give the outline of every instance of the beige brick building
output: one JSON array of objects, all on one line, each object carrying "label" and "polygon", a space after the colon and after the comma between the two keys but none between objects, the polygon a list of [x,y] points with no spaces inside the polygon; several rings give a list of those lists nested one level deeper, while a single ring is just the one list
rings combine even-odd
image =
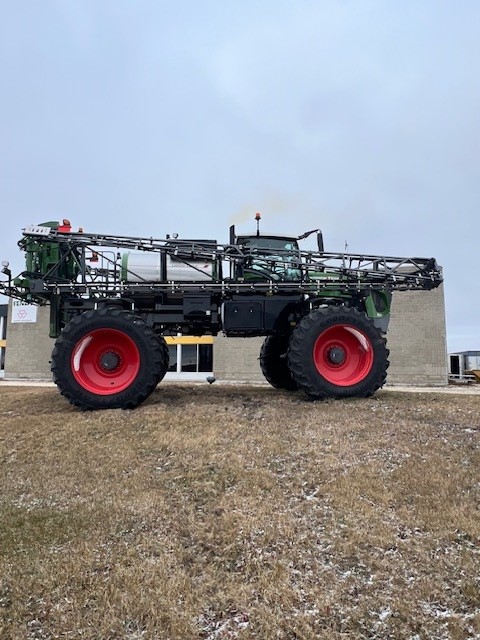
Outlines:
[{"label": "beige brick building", "polygon": [[13,316],[15,309],[14,305],[10,301],[8,312],[7,334],[6,339],[7,344],[5,358],[5,379],[51,379],[50,364],[51,354],[55,341],[49,337],[49,307],[38,307],[35,322],[13,322]]},{"label": "beige brick building", "polygon": [[[388,338],[388,346],[390,350],[390,365],[386,384],[392,384],[447,385],[447,363],[444,293],[442,286],[432,291],[399,292],[394,294]],[[54,341],[48,337],[48,326],[49,318],[48,307],[38,308],[36,322],[24,323],[12,323],[12,307],[10,303],[5,364],[5,378],[51,379],[49,362]],[[226,338],[221,335],[215,338],[213,349],[213,373],[220,380],[263,381],[258,358],[263,338]],[[185,378],[192,377],[186,371]],[[196,380],[203,376],[197,373]]]},{"label": "beige brick building", "polygon": [[390,350],[390,364],[387,380],[388,384],[413,384],[446,385],[448,381],[448,365],[446,337],[444,290],[442,286],[431,291],[422,291],[400,292],[394,294],[388,336],[388,346]]}]

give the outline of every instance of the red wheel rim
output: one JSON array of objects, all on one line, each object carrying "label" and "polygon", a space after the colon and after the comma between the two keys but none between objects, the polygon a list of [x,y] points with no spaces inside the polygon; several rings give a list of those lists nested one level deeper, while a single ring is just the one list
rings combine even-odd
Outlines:
[{"label": "red wheel rim", "polygon": [[140,368],[140,354],[135,342],[124,332],[113,329],[98,329],[87,334],[76,344],[72,354],[71,367],[74,378],[85,390],[100,395],[110,395],[118,393],[124,390],[135,380]]},{"label": "red wheel rim", "polygon": [[323,378],[334,385],[347,387],[358,383],[364,380],[371,370],[374,358],[372,344],[368,337],[354,326],[340,324],[331,327],[322,332],[315,342],[313,353],[314,364],[317,370]]}]

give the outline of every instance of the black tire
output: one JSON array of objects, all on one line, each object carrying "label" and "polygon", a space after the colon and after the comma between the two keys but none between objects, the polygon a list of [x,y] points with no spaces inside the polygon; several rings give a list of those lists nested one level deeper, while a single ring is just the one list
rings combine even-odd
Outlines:
[{"label": "black tire", "polygon": [[138,315],[112,306],[86,312],[72,319],[57,339],[53,350],[51,367],[53,378],[61,393],[72,404],[82,409],[110,409],[114,408],[131,409],[143,402],[153,391],[168,369],[169,358],[168,349],[163,337],[159,336]]},{"label": "black tire", "polygon": [[266,379],[273,387],[292,391],[299,389],[293,379],[288,366],[287,355],[289,340],[289,336],[273,335],[267,337],[263,343],[260,353],[260,364],[262,372]]},{"label": "black tire", "polygon": [[369,397],[385,384],[389,352],[381,332],[365,314],[355,309],[340,306],[323,308],[312,312],[302,320],[293,332],[288,351],[288,365],[294,380],[299,387],[313,399],[351,397]]}]

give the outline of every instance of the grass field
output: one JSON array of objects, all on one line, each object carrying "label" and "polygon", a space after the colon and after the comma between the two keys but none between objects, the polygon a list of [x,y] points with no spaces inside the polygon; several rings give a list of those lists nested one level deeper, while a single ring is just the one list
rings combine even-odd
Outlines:
[{"label": "grass field", "polygon": [[278,393],[271,388],[163,385],[135,411],[78,412],[50,388],[0,388],[0,640],[69,638],[94,640],[121,639],[326,639],[387,638],[418,640],[480,638],[479,468],[480,396],[380,392],[373,399],[312,403],[299,394]]}]

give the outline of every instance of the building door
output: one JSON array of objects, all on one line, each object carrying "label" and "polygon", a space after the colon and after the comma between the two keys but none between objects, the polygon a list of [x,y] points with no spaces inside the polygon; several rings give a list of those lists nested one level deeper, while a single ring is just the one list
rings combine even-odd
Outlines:
[{"label": "building door", "polygon": [[453,375],[459,376],[461,372],[460,371],[460,356],[455,354],[456,355],[450,355],[450,374]]}]

